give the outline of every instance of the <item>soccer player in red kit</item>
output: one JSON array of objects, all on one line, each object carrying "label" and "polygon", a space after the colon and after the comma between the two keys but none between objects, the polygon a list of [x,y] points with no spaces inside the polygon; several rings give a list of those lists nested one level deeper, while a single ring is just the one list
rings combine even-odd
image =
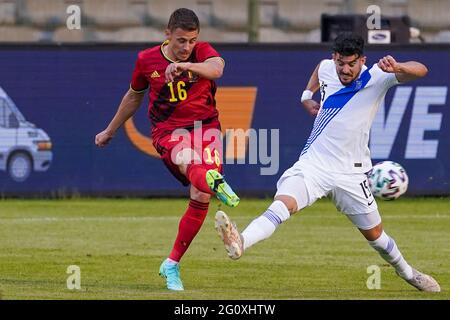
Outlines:
[{"label": "soccer player in red kit", "polygon": [[142,102],[145,91],[149,89],[149,104],[148,113],[152,126],[152,136],[154,145],[164,163],[173,175],[185,186],[190,185],[190,200],[188,208],[180,221],[178,232],[173,248],[168,258],[160,265],[160,275],[166,279],[167,288],[171,290],[184,290],[179,271],[179,262],[200,229],[206,216],[211,195],[215,195],[224,203],[233,207],[238,205],[239,199],[222,177],[222,149],[220,127],[215,101],[216,85],[214,81],[223,75],[224,61],[217,52],[207,42],[197,42],[200,28],[198,19],[195,13],[189,9],[179,8],[172,13],[166,31],[167,40],[161,45],[139,52],[129,89],[123,98],[113,119],[105,130],[96,135],[95,140],[96,145],[102,147],[108,144],[120,126],[136,112]]}]

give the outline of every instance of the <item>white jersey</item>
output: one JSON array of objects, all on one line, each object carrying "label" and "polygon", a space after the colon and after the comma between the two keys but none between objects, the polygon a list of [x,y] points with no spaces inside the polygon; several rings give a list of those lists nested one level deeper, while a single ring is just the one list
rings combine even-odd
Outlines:
[{"label": "white jersey", "polygon": [[363,173],[369,171],[372,167],[369,147],[368,149],[369,134],[372,123],[380,104],[384,100],[387,90],[398,82],[394,73],[385,73],[375,64],[369,68],[364,65],[358,78],[350,84],[346,86],[341,83],[338,77],[334,61],[330,59],[321,61],[318,71],[321,95],[321,106],[314,123],[312,131],[300,155],[299,162],[311,162],[330,172],[347,173]]}]

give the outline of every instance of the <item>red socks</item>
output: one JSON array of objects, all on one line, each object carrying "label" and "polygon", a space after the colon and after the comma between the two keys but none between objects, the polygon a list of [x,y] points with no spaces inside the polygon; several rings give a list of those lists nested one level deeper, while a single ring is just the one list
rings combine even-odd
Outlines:
[{"label": "red socks", "polygon": [[206,181],[206,173],[208,170],[201,165],[191,164],[187,166],[186,175],[188,179],[194,187],[201,191],[202,192],[214,195],[214,194],[213,190],[212,192]]},{"label": "red socks", "polygon": [[[182,257],[188,248],[190,244],[200,229],[208,212],[209,203],[204,203],[191,199],[187,210],[181,219],[179,225],[178,233],[172,250],[169,256],[170,259],[179,262]],[[202,166],[203,165],[189,164],[186,171],[186,176],[193,186],[204,193],[213,194],[206,181],[206,175],[207,169]]]},{"label": "red socks", "polygon": [[207,214],[208,210],[209,203],[204,203],[191,199],[187,210],[181,219],[179,225],[178,233],[172,250],[169,256],[170,259],[179,262],[182,257],[188,248],[190,244],[200,229],[202,225]]}]

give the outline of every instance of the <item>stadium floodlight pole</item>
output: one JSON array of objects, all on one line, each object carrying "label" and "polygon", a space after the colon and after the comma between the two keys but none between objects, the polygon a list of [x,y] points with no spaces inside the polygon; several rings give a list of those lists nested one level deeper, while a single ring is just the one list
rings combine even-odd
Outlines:
[{"label": "stadium floodlight pole", "polygon": [[248,40],[250,43],[254,43],[259,41],[259,0],[248,0]]}]

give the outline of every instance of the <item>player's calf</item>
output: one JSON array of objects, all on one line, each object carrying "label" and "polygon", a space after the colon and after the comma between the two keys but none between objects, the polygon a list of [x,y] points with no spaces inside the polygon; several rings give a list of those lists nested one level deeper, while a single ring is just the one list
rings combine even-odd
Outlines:
[{"label": "player's calf", "polygon": [[287,220],[290,216],[289,210],[284,202],[279,200],[275,200],[263,214],[256,218],[243,230],[242,235],[244,242],[244,250],[255,244],[270,237],[275,231],[280,224]]},{"label": "player's calf", "polygon": [[436,280],[430,276],[422,273],[413,268],[406,262],[397,246],[396,242],[383,231],[382,231],[380,237],[373,241],[369,241],[369,244],[380,253],[381,257],[388,262],[395,268],[398,275],[411,285],[421,291],[430,292],[440,292],[440,287]]},{"label": "player's calf", "polygon": [[379,253],[381,257],[395,268],[397,272],[404,278],[408,279],[413,276],[412,272],[412,268],[406,261],[403,257],[395,242],[393,238],[389,237],[383,230],[381,234],[377,239],[372,241],[368,241],[370,246],[374,248]]}]

